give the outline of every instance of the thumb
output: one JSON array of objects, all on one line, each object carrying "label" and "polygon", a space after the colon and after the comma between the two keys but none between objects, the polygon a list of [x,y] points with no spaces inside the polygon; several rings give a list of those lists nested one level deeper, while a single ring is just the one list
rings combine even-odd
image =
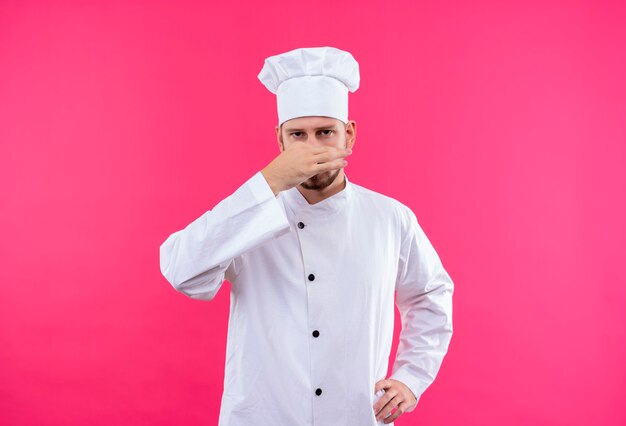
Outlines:
[{"label": "thumb", "polygon": [[390,385],[389,381],[385,379],[383,379],[376,382],[374,392],[375,393],[382,389],[388,388]]}]

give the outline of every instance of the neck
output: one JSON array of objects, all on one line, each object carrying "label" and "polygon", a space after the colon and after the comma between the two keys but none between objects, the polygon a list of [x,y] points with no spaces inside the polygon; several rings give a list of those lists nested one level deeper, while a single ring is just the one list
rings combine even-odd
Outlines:
[{"label": "neck", "polygon": [[332,184],[320,190],[310,189],[303,188],[301,184],[296,186],[297,188],[310,205],[315,204],[339,192],[344,189],[346,185],[345,176],[342,169],[335,179]]}]

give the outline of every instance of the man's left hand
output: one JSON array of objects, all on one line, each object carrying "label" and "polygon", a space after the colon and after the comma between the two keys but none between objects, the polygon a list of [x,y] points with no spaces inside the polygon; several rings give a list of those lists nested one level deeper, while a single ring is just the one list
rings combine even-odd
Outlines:
[{"label": "man's left hand", "polygon": [[[378,421],[382,419],[385,424],[393,422],[401,415],[405,412],[413,410],[417,403],[417,399],[411,390],[403,383],[394,379],[386,379],[376,382],[374,393],[385,388],[385,392],[381,397],[373,406],[374,412]],[[394,408],[395,412],[389,415]]]}]

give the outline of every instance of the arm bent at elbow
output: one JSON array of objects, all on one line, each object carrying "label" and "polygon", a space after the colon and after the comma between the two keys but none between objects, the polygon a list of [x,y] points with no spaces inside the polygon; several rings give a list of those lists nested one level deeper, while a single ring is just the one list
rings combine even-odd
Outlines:
[{"label": "arm bent at elbow", "polygon": [[239,274],[243,264],[243,257],[246,252],[290,231],[290,227],[282,201],[278,200],[261,172],[257,172],[232,194],[181,230],[170,235],[160,246],[160,268],[163,275],[175,289],[195,299],[210,300],[215,296],[225,279],[231,281]]},{"label": "arm bent at elbow", "polygon": [[391,377],[405,383],[413,392],[418,400],[434,380],[440,368],[452,337],[452,298],[454,287],[452,280],[444,268],[438,255],[416,220],[415,215],[410,212],[410,230],[403,242],[396,286],[396,303],[401,316],[402,329],[400,335],[400,339]]}]

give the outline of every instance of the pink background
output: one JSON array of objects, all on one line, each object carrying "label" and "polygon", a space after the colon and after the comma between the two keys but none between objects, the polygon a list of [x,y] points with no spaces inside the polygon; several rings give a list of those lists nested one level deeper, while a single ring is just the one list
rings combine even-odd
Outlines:
[{"label": "pink background", "polygon": [[396,198],[412,207],[456,284],[453,339],[442,369],[414,412],[403,415],[397,425],[621,425],[625,424],[626,182],[624,167],[626,160],[626,12],[623,1],[478,2],[243,2],[53,2],[1,1],[0,6],[0,260],[0,423],[4,425],[216,425],[223,379],[230,284],[224,285],[213,302],[195,301],[175,292],[159,272],[159,249],[165,238],[212,207],[277,156],[275,98],[256,78],[266,57],[296,48],[329,45],[350,51],[360,64],[361,86],[350,98],[350,118],[357,121],[357,140],[346,173],[353,182]]}]

